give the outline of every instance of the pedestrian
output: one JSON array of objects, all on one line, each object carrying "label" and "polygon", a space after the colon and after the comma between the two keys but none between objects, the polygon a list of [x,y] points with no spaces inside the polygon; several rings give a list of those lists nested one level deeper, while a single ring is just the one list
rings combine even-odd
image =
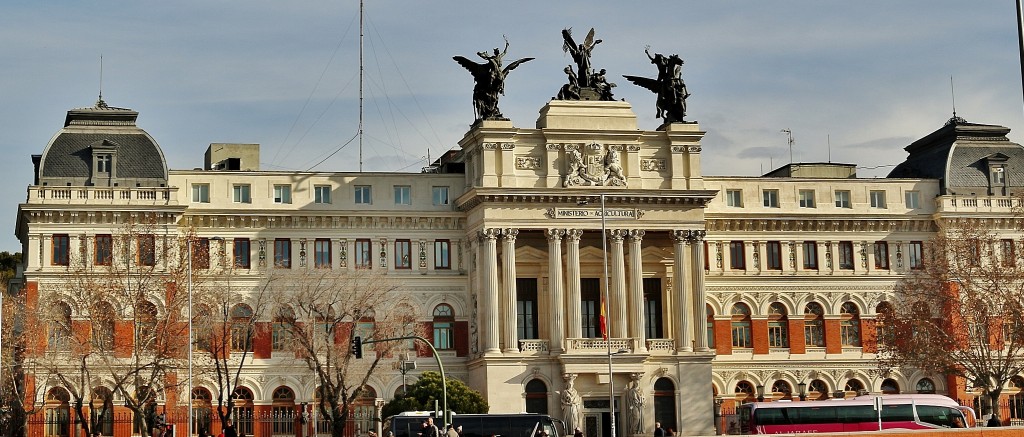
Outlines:
[{"label": "pedestrian", "polygon": [[584,435],[580,428],[578,427],[577,426],[574,430],[574,432],[573,437],[584,437]]},{"label": "pedestrian", "polygon": [[666,433],[667,437],[673,437],[676,435],[674,429],[670,427],[670,428],[667,429]]},{"label": "pedestrian", "polygon": [[667,437],[665,429],[662,428],[662,424],[659,422],[655,422],[655,424],[654,437]]},{"label": "pedestrian", "polygon": [[987,422],[986,426],[989,427],[999,427],[1001,426],[1001,422],[997,415],[993,414],[992,414]]},{"label": "pedestrian", "polygon": [[223,433],[224,437],[238,437],[237,431],[235,429],[233,425],[234,424],[228,424],[225,429]]},{"label": "pedestrian", "polygon": [[448,424],[446,433],[447,437],[459,437],[459,435],[455,428],[450,424]]}]

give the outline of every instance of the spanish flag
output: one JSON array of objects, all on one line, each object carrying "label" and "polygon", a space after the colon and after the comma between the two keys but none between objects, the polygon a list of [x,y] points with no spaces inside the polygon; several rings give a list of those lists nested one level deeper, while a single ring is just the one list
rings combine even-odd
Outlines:
[{"label": "spanish flag", "polygon": [[599,321],[599,328],[601,333],[604,340],[608,339],[606,314],[604,297],[602,295],[601,302]]}]

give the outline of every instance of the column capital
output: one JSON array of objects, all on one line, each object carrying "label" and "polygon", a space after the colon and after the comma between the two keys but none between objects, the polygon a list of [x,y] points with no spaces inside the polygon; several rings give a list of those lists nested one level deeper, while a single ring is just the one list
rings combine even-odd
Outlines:
[{"label": "column capital", "polygon": [[555,228],[551,228],[549,229],[545,229],[545,235],[549,241],[557,241],[561,239],[566,233],[565,229]]},{"label": "column capital", "polygon": [[482,243],[486,240],[496,240],[500,234],[500,230],[496,228],[486,228],[478,231],[478,238]]},{"label": "column capital", "polygon": [[645,234],[645,230],[641,229],[632,229],[630,230],[626,230],[626,235],[629,239],[637,241],[641,240]]},{"label": "column capital", "polygon": [[706,230],[689,230],[687,234],[687,240],[691,243],[698,243],[702,241],[706,236]]},{"label": "column capital", "polygon": [[689,230],[672,230],[670,234],[673,241],[677,244],[682,244],[686,242],[688,238],[689,234]]},{"label": "column capital", "polygon": [[509,241],[514,242],[520,230],[516,228],[504,228],[500,230],[501,235],[505,241]]},{"label": "column capital", "polygon": [[567,240],[573,240],[577,242],[581,239],[583,232],[581,229],[565,229],[565,235]]},{"label": "column capital", "polygon": [[611,229],[607,231],[607,236],[611,241],[616,242],[622,242],[627,233],[627,230],[617,229]]}]

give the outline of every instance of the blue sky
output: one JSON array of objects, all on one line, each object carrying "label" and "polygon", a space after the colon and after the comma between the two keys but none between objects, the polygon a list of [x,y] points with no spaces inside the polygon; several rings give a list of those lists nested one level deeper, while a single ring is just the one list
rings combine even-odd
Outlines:
[{"label": "blue sky", "polygon": [[[642,129],[656,129],[654,95],[621,79],[621,75],[656,76],[642,49],[683,57],[683,77],[691,94],[687,116],[708,132],[703,143],[704,174],[754,176],[790,161],[784,128],[794,132],[794,160],[857,163],[861,177],[882,177],[906,155],[902,147],[940,127],[952,115],[951,76],[957,113],[969,121],[1011,127],[1010,140],[1024,142],[1021,77],[1013,1],[886,0],[676,1],[427,1],[371,0],[366,3],[365,58],[366,69],[364,171],[415,171],[444,151],[455,147],[473,119],[471,76],[450,58],[502,46],[504,34],[512,44],[507,58],[536,57],[511,73],[499,107],[518,127],[533,127],[540,108],[558,91],[571,58],[562,52],[560,30],[571,26],[579,39],[593,26],[604,42],[594,49],[593,67],[607,69],[617,97],[632,104]],[[103,54],[103,97],[108,104],[140,111],[138,124],[159,142],[172,169],[201,167],[204,149],[212,142],[260,142],[262,169],[307,170],[356,135],[358,102],[358,1],[178,0],[171,2],[50,2],[13,0],[0,6],[0,148],[7,159],[0,160],[0,172],[9,184],[0,193],[0,250],[20,250],[14,231],[17,207],[32,180],[31,154],[40,154],[71,108],[92,106],[100,89],[99,58]],[[358,171],[358,148],[354,141],[315,168],[324,171]]]}]

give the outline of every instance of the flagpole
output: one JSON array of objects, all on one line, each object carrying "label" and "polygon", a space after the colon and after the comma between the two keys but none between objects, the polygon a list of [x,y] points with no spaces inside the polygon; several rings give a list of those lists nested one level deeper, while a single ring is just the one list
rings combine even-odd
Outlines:
[{"label": "flagpole", "polygon": [[609,294],[609,281],[607,247],[606,208],[606,196],[603,192],[600,196],[601,204],[602,248],[603,254],[604,293],[603,300],[601,307],[601,312],[604,317],[604,334],[607,351],[609,382],[610,433],[610,437],[616,437],[615,403],[614,386],[614,375],[612,367],[612,353],[609,335],[610,328],[605,308],[606,304],[610,301]]}]

